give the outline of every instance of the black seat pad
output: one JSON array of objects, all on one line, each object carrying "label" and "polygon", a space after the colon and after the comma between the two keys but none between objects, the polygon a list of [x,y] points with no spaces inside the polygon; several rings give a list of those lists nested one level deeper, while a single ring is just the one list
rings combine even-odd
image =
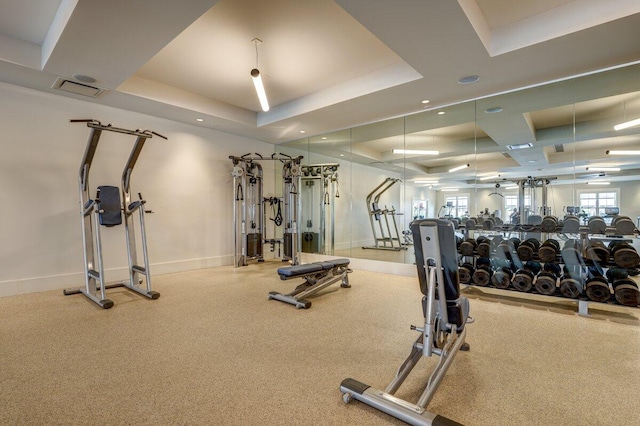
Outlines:
[{"label": "black seat pad", "polygon": [[288,267],[279,268],[277,272],[284,279],[298,276],[302,276],[323,271],[331,270],[336,267],[343,267],[349,264],[349,259],[343,258],[335,259],[327,261],[316,262],[308,264],[290,266]]}]

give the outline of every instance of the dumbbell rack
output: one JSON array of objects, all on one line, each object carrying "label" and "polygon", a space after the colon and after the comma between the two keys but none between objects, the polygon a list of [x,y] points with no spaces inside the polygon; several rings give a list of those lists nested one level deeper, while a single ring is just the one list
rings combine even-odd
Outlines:
[{"label": "dumbbell rack", "polygon": [[[600,263],[580,255],[579,259],[582,278],[582,288],[576,298],[566,296],[561,293],[558,284],[560,280],[560,276],[556,276],[556,288],[554,294],[543,294],[534,290],[536,286],[531,286],[531,289],[523,293],[526,294],[534,294],[542,296],[562,298],[564,300],[575,300],[578,304],[578,314],[585,316],[589,315],[588,308],[589,302],[598,303],[614,304],[619,306],[634,307],[640,307],[640,305],[624,305],[618,302],[614,297],[613,286],[605,277],[605,270],[611,268],[618,267],[613,261],[611,256],[606,263]],[[585,294],[586,282],[586,272],[588,267],[600,267],[603,276],[601,282],[608,284],[610,296],[606,301],[597,301],[587,298]],[[488,257],[486,252],[478,253],[477,246],[471,254],[459,254],[459,264],[461,267],[466,263],[470,263],[475,269],[478,259],[487,258],[494,259],[498,258],[496,248],[496,244],[494,244]],[[565,264],[562,255],[562,250],[559,250],[554,259],[546,262],[541,261],[536,251],[529,260],[540,263],[540,267],[546,263],[554,263],[561,266]],[[465,284],[481,287],[512,291],[519,293],[524,292],[515,288],[511,284],[506,288],[501,288],[494,286],[490,279],[488,285],[478,285],[471,279]],[[631,242],[631,238],[609,238],[602,236],[591,236],[595,240]],[[588,235],[582,233],[580,242],[584,243]],[[632,285],[639,285],[638,280],[629,279]],[[525,262],[518,259],[516,263],[520,263],[524,264]],[[533,281],[538,279],[537,273]],[[492,266],[493,273],[497,272]],[[635,265],[636,269],[639,265]]]}]

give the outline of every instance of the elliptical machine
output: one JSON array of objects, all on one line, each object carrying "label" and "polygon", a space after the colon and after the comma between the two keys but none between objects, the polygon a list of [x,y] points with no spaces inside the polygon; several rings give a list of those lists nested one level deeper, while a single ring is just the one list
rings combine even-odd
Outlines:
[{"label": "elliptical machine", "polygon": [[[115,305],[111,300],[106,298],[106,289],[124,287],[150,299],[158,299],[160,294],[152,290],[144,218],[144,214],[153,212],[143,208],[146,202],[138,192],[139,200],[131,201],[131,174],[146,140],[155,136],[168,139],[155,132],[147,130],[130,130],[101,124],[97,119],[69,120],[73,123],[86,123],[91,130],[79,172],[80,201],[83,236],[85,286],[75,289],[64,289],[63,295],[82,294],[106,310]],[[135,136],[136,140],[122,174],[121,188],[113,186],[98,186],[95,199],[90,198],[89,189],[89,172],[103,130]],[[111,227],[121,225],[123,215],[124,219],[127,247],[129,276],[128,280],[110,284],[105,283],[100,226]],[[142,266],[138,262],[136,244],[136,236],[133,215],[138,212],[143,259]],[[120,192],[124,201],[121,201]]]}]

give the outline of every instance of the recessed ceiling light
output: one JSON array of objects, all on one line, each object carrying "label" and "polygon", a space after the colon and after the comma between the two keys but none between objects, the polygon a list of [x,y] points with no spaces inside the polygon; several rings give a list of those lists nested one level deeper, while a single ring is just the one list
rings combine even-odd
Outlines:
[{"label": "recessed ceiling light", "polygon": [[303,130],[298,131],[302,134],[307,133],[305,132],[307,131]]},{"label": "recessed ceiling light", "polygon": [[344,154],[340,154],[340,157],[344,157]]},{"label": "recessed ceiling light", "polygon": [[327,137],[323,137],[320,139],[325,140],[327,139]]},{"label": "recessed ceiling light", "polygon": [[444,115],[445,113],[445,111],[440,111],[436,114],[440,115]]},{"label": "recessed ceiling light", "polygon": [[497,113],[502,112],[503,108],[498,106],[496,107],[487,108],[485,111],[485,113],[491,114],[492,113]]},{"label": "recessed ceiling light", "polygon": [[205,120],[202,118],[196,118],[196,121],[198,122],[202,122]]},{"label": "recessed ceiling light", "polygon": [[537,162],[537,160],[528,160],[528,163],[533,164]]},{"label": "recessed ceiling light", "polygon": [[530,148],[533,147],[533,143],[522,143],[524,144],[520,144],[508,145],[506,146],[509,150],[522,149]]},{"label": "recessed ceiling light", "polygon": [[463,84],[463,85],[476,83],[481,78],[477,75],[471,75],[460,78],[458,81],[459,84]]},{"label": "recessed ceiling light", "polygon": [[421,101],[422,104],[426,104],[430,103],[430,101],[426,99]]}]

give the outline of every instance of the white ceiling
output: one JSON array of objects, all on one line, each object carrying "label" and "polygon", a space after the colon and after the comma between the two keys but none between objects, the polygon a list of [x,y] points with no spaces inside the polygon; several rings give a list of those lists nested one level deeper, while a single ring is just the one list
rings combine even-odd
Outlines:
[{"label": "white ceiling", "polygon": [[[312,136],[429,109],[434,110],[469,100],[640,61],[640,2],[636,0],[410,0],[391,2],[383,0],[185,0],[178,2],[112,0],[105,2],[86,0],[0,0],[0,81],[154,115],[278,144],[299,139],[301,130]],[[616,91],[583,98],[573,93],[527,99],[528,105],[513,97],[510,113],[484,117],[473,132],[490,141],[478,145],[490,159],[501,157],[516,166],[530,167],[524,155],[509,159],[500,154],[506,144],[522,139],[536,140],[538,133],[532,126],[547,126],[544,111],[572,104],[574,100],[589,101],[624,94]],[[105,90],[96,100],[50,88],[60,76],[72,80],[78,74],[95,78],[95,85]],[[258,63],[272,108],[267,112],[261,112],[248,74]],[[449,119],[449,141],[462,136],[470,121],[464,113]],[[362,162],[390,162],[379,142],[371,142]],[[543,142],[528,154],[549,165],[552,161]],[[464,151],[456,151],[433,162],[444,169]],[[416,173],[437,173],[437,166],[417,161]],[[476,84],[460,85],[457,79],[470,75],[481,76]],[[256,53],[255,38],[262,40]],[[462,142],[448,146],[468,147]],[[425,109],[422,99],[431,100]]]}]

